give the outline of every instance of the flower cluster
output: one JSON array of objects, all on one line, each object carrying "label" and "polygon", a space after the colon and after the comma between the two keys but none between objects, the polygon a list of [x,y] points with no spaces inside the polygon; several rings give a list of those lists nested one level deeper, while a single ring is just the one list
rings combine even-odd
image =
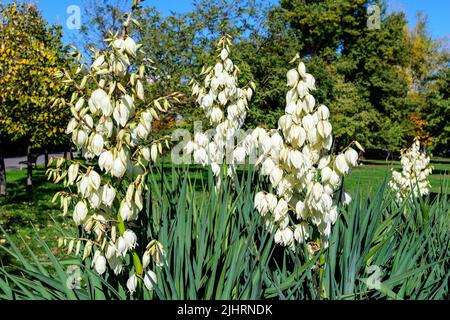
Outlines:
[{"label": "flower cluster", "polygon": [[[287,84],[289,88],[286,97],[286,103],[285,114],[280,117],[278,130],[267,131],[260,128],[254,130],[251,137],[247,140],[247,150],[258,149],[262,152],[260,173],[268,177],[274,193],[266,192],[258,192],[255,197],[255,206],[261,215],[265,218],[267,227],[275,233],[275,242],[294,249],[297,243],[301,243],[313,237],[313,229],[317,230],[325,247],[333,225],[337,218],[338,191],[344,175],[348,174],[351,167],[357,164],[358,154],[355,150],[349,147],[337,156],[333,156],[328,154],[332,146],[332,127],[329,121],[330,113],[326,106],[317,104],[314,97],[311,93],[315,88],[315,78],[307,72],[304,63],[300,61],[298,68],[290,70],[287,74]],[[343,201],[347,205],[352,199],[345,192]]]},{"label": "flower cluster", "polygon": [[[148,67],[145,61],[138,69],[131,66],[141,46],[125,33],[126,27],[121,34],[111,34],[111,38],[105,40],[108,44],[107,50],[95,51],[92,64],[80,62],[82,57],[78,52],[79,67],[76,73],[84,75],[79,84],[66,72],[65,82],[74,86],[76,90],[68,104],[73,115],[67,127],[67,134],[71,134],[73,143],[82,151],[85,161],[70,161],[58,160],[56,168],[49,170],[48,174],[57,182],[64,180],[67,187],[75,187],[76,193],[59,192],[55,197],[59,197],[65,215],[73,204],[73,221],[91,235],[84,246],[83,260],[95,249],[92,265],[99,274],[104,274],[108,265],[116,276],[123,271],[125,257],[129,254],[133,255],[134,271],[127,284],[130,293],[135,292],[138,277],[143,280],[146,287],[151,290],[156,279],[154,272],[148,269],[150,262],[149,257],[153,257],[159,266],[164,256],[162,245],[152,240],[146,250],[143,257],[139,257],[136,252],[138,241],[136,233],[128,226],[137,219],[144,206],[145,179],[150,163],[155,161],[162,150],[163,139],[154,139],[151,134],[153,120],[158,118],[158,111],[166,111],[169,105],[168,97],[159,98],[146,104],[143,82],[148,80],[146,73]],[[129,16],[124,25],[136,21]],[[71,163],[69,167],[64,167],[64,163]],[[171,95],[176,98],[177,94]]]},{"label": "flower cluster", "polygon": [[200,76],[205,76],[203,84],[193,81],[192,90],[198,104],[205,114],[214,132],[210,135],[199,132],[195,133],[194,140],[188,143],[185,149],[188,154],[193,153],[194,162],[204,165],[211,165],[213,172],[216,177],[220,175],[221,169],[221,164],[225,162],[228,166],[228,174],[233,174],[236,164],[242,163],[245,159],[245,151],[243,147],[239,146],[235,147],[235,140],[245,120],[249,101],[253,94],[254,84],[250,82],[249,87],[243,88],[238,88],[238,79],[239,69],[233,63],[229,56],[232,43],[230,35],[224,35],[217,44],[217,49],[219,53],[219,60],[214,67],[203,68]]},{"label": "flower cluster", "polygon": [[401,156],[402,171],[400,172],[393,170],[392,173],[392,178],[389,184],[390,187],[395,193],[397,200],[402,201],[406,200],[409,196],[414,198],[425,195],[429,193],[430,183],[426,178],[431,174],[432,169],[429,165],[430,161],[430,157],[420,151],[420,143],[416,139],[410,148],[402,151]]}]

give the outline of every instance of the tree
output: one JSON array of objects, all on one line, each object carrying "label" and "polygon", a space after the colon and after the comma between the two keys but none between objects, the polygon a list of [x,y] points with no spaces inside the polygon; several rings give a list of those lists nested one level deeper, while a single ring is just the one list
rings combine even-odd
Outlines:
[{"label": "tree", "polygon": [[[166,118],[173,118],[175,113],[182,113],[184,118],[191,117],[195,119],[200,115],[191,96],[188,83],[195,74],[199,74],[202,66],[210,63],[216,59],[215,40],[225,33],[231,34],[237,43],[258,33],[264,14],[265,0],[247,0],[243,1],[231,0],[198,0],[193,2],[193,11],[182,14],[172,12],[165,17],[152,6],[146,6],[136,13],[136,19],[141,27],[130,26],[130,34],[139,41],[155,63],[156,68],[152,71],[146,84],[147,89],[155,95],[164,95],[171,92],[184,92],[182,108],[174,108]],[[85,47],[101,38],[107,29],[116,30],[127,1],[123,0],[97,2],[88,1],[85,11],[84,18],[89,29],[85,27],[82,41]],[[249,66],[244,66],[242,82],[246,84],[251,79]],[[111,11],[113,15],[107,15],[105,11]],[[162,120],[168,123],[173,123],[173,121]],[[240,59],[235,61],[240,64]]]},{"label": "tree", "polygon": [[318,1],[300,0],[280,0],[280,7],[283,11],[286,19],[292,29],[296,31],[296,35],[303,45],[300,51],[302,56],[311,56],[320,55],[331,59],[336,58],[339,52],[346,54],[352,42],[364,35],[364,29],[367,29],[367,6],[375,4],[380,6],[380,1],[376,0],[322,0]]},{"label": "tree", "polygon": [[48,27],[36,5],[15,1],[0,7],[0,137],[9,137],[14,140],[23,139],[27,142],[28,173],[27,188],[31,193],[32,187],[32,151],[41,148],[45,148],[51,145],[61,145],[67,140],[62,134],[65,130],[69,111],[53,101],[53,97],[64,95],[63,87],[54,76],[57,70],[65,64],[64,51],[61,40],[61,28],[53,27]]},{"label": "tree", "polygon": [[[240,67],[242,84],[252,81],[256,82],[256,91],[249,108],[246,126],[275,127],[285,107],[285,66],[298,51],[310,71],[318,77],[316,97],[330,108],[335,117],[331,119],[335,133],[337,149],[346,146],[355,136],[366,148],[376,152],[384,149],[390,155],[409,144],[417,130],[414,115],[424,116],[425,108],[431,95],[431,76],[442,64],[440,45],[428,35],[426,17],[420,14],[416,27],[409,29],[405,14],[400,12],[387,13],[387,1],[381,0],[282,0],[276,5],[266,0],[217,0],[211,1],[199,0],[194,2],[193,11],[183,14],[172,13],[163,17],[155,8],[147,7],[136,17],[143,28],[135,29],[133,33],[150,53],[152,59],[159,62],[158,68],[151,76],[150,90],[163,94],[167,92],[180,91],[186,94],[181,108],[175,111],[186,117],[197,118],[193,100],[189,96],[187,84],[193,74],[198,74],[201,66],[210,63],[217,55],[211,41],[225,32],[233,36],[235,48],[234,60]],[[103,30],[106,25],[114,26],[113,19],[105,19],[104,9],[97,5],[97,9],[88,11],[89,25],[96,24],[95,30]],[[368,28],[368,20],[371,15],[368,9],[375,4],[380,10],[380,28]],[[115,12],[119,12],[124,0],[115,0]]]},{"label": "tree", "polygon": [[[270,17],[282,26],[287,26],[298,42],[297,49],[316,74],[324,73],[317,78],[324,83],[318,83],[320,100],[329,105],[336,118],[332,120],[338,144],[338,148],[345,145],[354,134],[358,134],[358,139],[369,149],[382,149],[390,152],[400,150],[414,135],[414,127],[410,116],[420,108],[420,103],[411,93],[411,85],[422,73],[412,71],[411,46],[406,18],[403,13],[386,13],[386,1],[372,0],[322,0],[318,1],[296,0],[282,0],[279,7],[275,7]],[[380,13],[380,28],[368,28],[368,8],[373,5],[378,6]],[[315,70],[314,65],[321,70]]]},{"label": "tree", "polygon": [[450,65],[450,55],[446,55],[445,62],[442,67],[437,73],[430,76],[426,94],[426,104],[422,111],[422,116],[426,121],[425,129],[430,133],[432,144],[432,148],[435,153],[448,155],[450,148]]},{"label": "tree", "polygon": [[84,0],[83,7],[84,8],[83,17],[84,22],[81,28],[81,38],[74,39],[80,47],[86,49],[89,47],[99,47],[103,49],[105,48],[106,44],[103,40],[109,37],[109,32],[118,32],[122,26],[121,22],[126,10],[129,5],[130,1],[126,0]]},{"label": "tree", "polygon": [[413,29],[409,31],[409,45],[410,49],[409,62],[406,72],[409,77],[410,95],[418,106],[417,111],[413,118],[417,133],[416,135],[420,137],[423,145],[431,147],[431,150],[437,154],[448,153],[450,137],[450,129],[449,124],[450,120],[449,97],[449,65],[450,55],[448,49],[445,48],[445,43],[442,39],[433,40],[427,29],[427,18],[424,14],[419,12],[417,15],[417,23]]},{"label": "tree", "polygon": [[1,141],[0,139],[0,195],[6,195],[6,170],[4,158],[2,150]]}]

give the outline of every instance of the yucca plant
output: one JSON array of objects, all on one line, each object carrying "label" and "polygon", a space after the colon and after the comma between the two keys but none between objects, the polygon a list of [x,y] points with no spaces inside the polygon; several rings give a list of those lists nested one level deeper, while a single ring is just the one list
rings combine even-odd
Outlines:
[{"label": "yucca plant", "polygon": [[[433,199],[429,198],[405,202],[399,206],[387,188],[386,180],[372,197],[357,194],[352,204],[347,208],[340,208],[341,215],[331,234],[329,247],[322,262],[316,266],[322,269],[321,275],[315,279],[308,275],[310,279],[315,281],[314,285],[300,284],[292,284],[282,293],[287,297],[294,299],[309,297],[317,299],[442,299],[448,298],[450,269],[450,202],[445,191]],[[284,278],[295,269],[281,274]]]},{"label": "yucca plant", "polygon": [[[262,228],[260,219],[253,209],[253,189],[254,174],[251,168],[243,173],[231,183],[225,180],[220,188],[215,188],[215,179],[210,169],[207,178],[199,181],[189,178],[187,169],[177,170],[173,167],[170,181],[165,181],[164,192],[155,197],[161,200],[160,203],[153,203],[151,217],[160,210],[162,217],[158,232],[160,241],[168,251],[166,263],[158,277],[158,283],[164,283],[155,291],[160,299],[255,299],[263,297],[264,288],[262,279],[267,270],[272,250],[272,237]],[[150,178],[154,190],[158,190],[158,185],[154,179]]]},{"label": "yucca plant", "polygon": [[[194,167],[171,166],[153,169],[147,180],[149,191],[145,205],[144,218],[136,228],[140,232],[139,239],[157,239],[164,247],[166,255],[160,257],[160,268],[153,266],[157,276],[157,283],[153,291],[139,290],[132,296],[128,294],[123,279],[119,279],[109,270],[101,276],[91,269],[91,257],[83,262],[76,256],[58,260],[46,243],[37,236],[36,240],[48,254],[49,260],[43,263],[28,249],[28,259],[7,236],[9,247],[3,247],[15,260],[14,265],[0,266],[0,298],[5,299],[445,299],[448,295],[450,244],[449,230],[450,226],[450,201],[444,192],[435,197],[406,202],[399,205],[384,182],[374,196],[363,196],[357,193],[351,205],[345,208],[340,207],[340,216],[332,231],[329,246],[326,250],[312,253],[307,244],[297,247],[296,251],[274,245],[273,237],[266,229],[259,214],[252,207],[258,179],[251,168],[239,172],[236,178],[217,189],[212,172]],[[145,240],[136,248],[139,253],[144,252]],[[69,284],[78,279],[79,286],[72,289]]]},{"label": "yucca plant", "polygon": [[[156,268],[158,286],[154,286],[154,291],[139,290],[131,297],[120,279],[112,275],[111,269],[100,276],[90,268],[90,258],[83,262],[78,258],[58,260],[45,243],[37,237],[36,241],[42,244],[49,256],[51,264],[46,266],[30,252],[33,261],[28,261],[13,242],[8,250],[11,256],[17,258],[18,265],[13,273],[5,267],[0,268],[0,291],[4,299],[141,299],[259,299],[264,297],[265,291],[270,285],[270,280],[264,278],[268,272],[268,265],[273,251],[272,236],[262,228],[260,217],[254,211],[253,204],[255,175],[251,168],[243,172],[230,183],[226,182],[220,188],[216,188],[215,180],[210,169],[205,177],[198,178],[190,175],[197,169],[179,168],[172,166],[169,175],[156,169],[148,177],[147,183],[149,187],[141,226],[135,226],[140,239],[156,238],[163,246],[166,253],[160,260],[160,268]],[[71,275],[69,266],[78,268],[79,276],[82,280],[78,289],[69,289],[67,284]],[[139,254],[145,250],[145,240],[136,249]]]}]

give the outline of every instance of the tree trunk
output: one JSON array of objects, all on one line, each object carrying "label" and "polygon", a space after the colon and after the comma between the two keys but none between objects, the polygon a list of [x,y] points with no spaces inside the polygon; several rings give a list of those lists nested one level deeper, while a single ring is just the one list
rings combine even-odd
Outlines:
[{"label": "tree trunk", "polygon": [[387,156],[385,161],[388,162],[389,161],[389,157],[390,159],[392,154],[390,150],[387,150]]},{"label": "tree trunk", "polygon": [[48,148],[44,149],[44,159],[45,165],[44,163],[45,169],[46,170],[48,169],[49,155],[48,149],[46,149]]},{"label": "tree trunk", "polygon": [[31,149],[32,148],[28,147],[27,154],[27,184],[26,188],[27,192],[31,194],[32,192],[33,187],[32,176],[32,158]]},{"label": "tree trunk", "polygon": [[5,163],[2,150],[1,149],[1,141],[0,143],[0,195],[6,195],[6,170]]}]

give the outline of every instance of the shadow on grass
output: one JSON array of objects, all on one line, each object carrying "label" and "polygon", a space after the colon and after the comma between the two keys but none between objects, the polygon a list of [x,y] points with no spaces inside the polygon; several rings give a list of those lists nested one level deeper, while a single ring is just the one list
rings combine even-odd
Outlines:
[{"label": "shadow on grass", "polygon": [[433,175],[437,175],[448,176],[450,173],[450,169],[448,170],[437,169],[433,169],[432,173]]},{"label": "shadow on grass", "polygon": [[51,220],[50,215],[55,216],[59,208],[51,203],[51,201],[55,193],[63,188],[62,185],[55,185],[48,181],[46,177],[44,169],[38,169],[33,171],[33,191],[31,194],[26,191],[26,177],[24,173],[15,179],[7,183],[7,195],[0,198],[0,222],[4,229],[15,234],[20,229],[27,228],[31,228],[31,224],[39,227],[46,227]]},{"label": "shadow on grass", "polygon": [[25,175],[11,182],[8,181],[7,186],[7,194],[5,198],[0,198],[3,204],[14,204],[28,202],[35,202],[39,200],[51,198],[54,192],[56,192],[61,189],[62,189],[62,185],[54,185],[48,181],[45,175],[45,171],[41,169],[38,169],[33,171],[33,191],[31,194],[26,191],[26,182],[27,180]]}]

